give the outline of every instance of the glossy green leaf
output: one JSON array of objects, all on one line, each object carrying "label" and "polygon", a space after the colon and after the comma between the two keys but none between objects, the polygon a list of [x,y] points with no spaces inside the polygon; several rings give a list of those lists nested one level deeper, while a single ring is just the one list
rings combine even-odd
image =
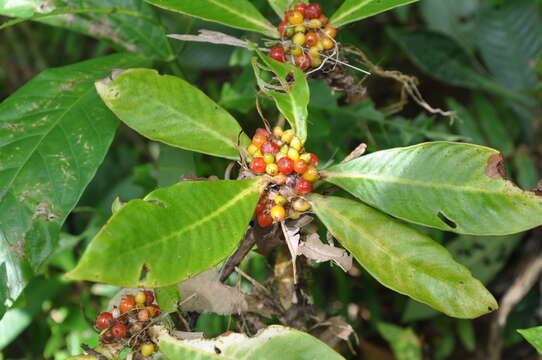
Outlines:
[{"label": "glossy green leaf", "polygon": [[[34,0],[15,1],[11,0],[0,0],[0,15],[24,18],[30,18],[34,16],[42,16],[52,12],[60,12],[67,10],[66,14],[39,18],[35,20],[51,25],[65,28],[100,39],[105,40],[117,49],[139,53],[154,59],[167,60],[172,60],[174,56],[171,46],[166,36],[165,29],[160,23],[160,19],[155,8],[139,0],[117,0],[113,3],[109,0],[72,0],[67,8],[65,0],[54,0],[50,1]],[[107,11],[113,7],[115,7],[115,11]]]},{"label": "glossy green leaf", "polygon": [[519,329],[517,330],[537,351],[541,356],[542,354],[542,326],[537,326],[539,327],[534,327],[526,329]]},{"label": "glossy green leaf", "polygon": [[524,191],[502,177],[504,173],[504,162],[502,156],[498,151],[485,147],[470,144],[446,142],[432,142],[401,148],[397,148],[376,152],[346,163],[335,165],[322,172],[325,180],[341,187],[365,202],[393,216],[418,224],[458,233],[476,235],[505,235],[524,231],[542,224],[542,197],[530,191]]},{"label": "glossy green leaf", "polygon": [[343,4],[339,8],[332,16],[330,19],[330,24],[335,27],[340,27],[353,22],[361,20],[374,15],[378,14],[396,7],[416,2],[418,0],[345,0]]},{"label": "glossy green leaf", "polygon": [[460,318],[474,318],[495,310],[498,306],[494,298],[477,279],[473,278],[467,268],[456,262],[445,248],[429,238],[397,220],[361,203],[352,200],[335,197],[324,197],[313,194],[310,199],[315,213],[328,229],[370,274],[386,287],[424,303],[450,316]]},{"label": "glossy green leaf", "polygon": [[250,1],[246,0],[144,0],[147,2],[158,7],[196,17],[205,20],[219,23],[239,29],[261,33],[267,36],[278,38],[278,32],[274,26],[266,19]]},{"label": "glossy green leaf", "polygon": [[186,181],[167,188],[159,189],[149,194],[142,200],[137,199],[129,202],[113,215],[108,222],[91,242],[76,268],[67,275],[69,278],[107,283],[125,287],[160,287],[174,284],[191,277],[217,264],[232,253],[245,233],[260,194],[265,184],[259,179],[232,181]]},{"label": "glossy green leaf", "polygon": [[104,158],[114,136],[118,122],[113,114],[105,107],[95,91],[94,82],[110,73],[113,69],[146,65],[148,61],[136,55],[118,54],[55,69],[46,70],[29,82],[0,104],[0,266],[5,267],[8,281],[1,283],[0,303],[10,305],[19,295],[29,279],[33,277],[57,246],[58,233],[67,216],[76,204]]},{"label": "glossy green leaf", "polygon": [[[428,75],[445,83],[457,86],[473,89],[482,89],[497,95],[504,96],[511,99],[524,100],[521,96],[508,90],[497,82],[491,79],[477,70],[477,66],[475,61],[461,45],[457,41],[446,35],[438,32],[427,30],[402,31],[390,28],[388,32],[391,37],[420,69]],[[432,51],[426,51],[429,47]]]},{"label": "glossy green leaf", "polygon": [[159,350],[170,360],[184,359],[213,360],[217,359],[234,360],[256,359],[261,360],[274,360],[278,359],[291,360],[340,360],[344,358],[318,339],[306,333],[294,329],[281,326],[273,325],[264,329],[255,336],[250,338],[243,334],[236,333],[225,335],[212,339],[178,340],[166,334],[160,335]]},{"label": "glossy green leaf", "polygon": [[126,124],[147,138],[165,143],[172,146],[230,159],[239,159],[239,145],[244,146],[250,142],[235,119],[198,89],[182,79],[168,75],[160,75],[157,71],[149,69],[131,69],[120,74],[112,81],[103,81],[95,83],[98,92],[108,107]]},{"label": "glossy green leaf", "polygon": [[[305,74],[295,66],[279,62],[272,59],[255,48],[260,60],[253,58],[253,67],[260,90],[273,99],[279,110],[284,116],[295,131],[297,135],[304,143],[307,137],[307,129],[308,107],[310,97],[310,93],[308,83]],[[266,72],[271,73],[277,83],[268,83],[261,76]],[[287,81],[288,73],[293,73],[293,80]]]},{"label": "glossy green leaf", "polygon": [[377,328],[382,337],[387,340],[391,347],[395,356],[399,360],[423,360],[422,351],[422,346],[421,342],[411,328],[406,329],[387,323],[378,323]]}]

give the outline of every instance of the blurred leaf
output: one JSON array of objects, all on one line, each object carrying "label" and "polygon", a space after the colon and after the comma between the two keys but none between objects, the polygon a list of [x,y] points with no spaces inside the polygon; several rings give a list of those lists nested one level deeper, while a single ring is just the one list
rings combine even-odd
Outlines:
[{"label": "blurred leaf", "polygon": [[386,339],[392,348],[394,354],[398,360],[422,360],[422,345],[420,341],[413,331],[412,329],[404,329],[392,324],[382,323],[378,323],[377,328],[382,337]]},{"label": "blurred leaf", "polygon": [[246,0],[144,0],[151,4],[168,10],[178,12],[206,20],[219,23],[239,29],[261,33],[274,38],[278,38],[278,32],[274,26],[266,19],[250,1]]},{"label": "blurred leaf", "polygon": [[322,176],[326,181],[341,187],[367,203],[398,218],[422,225],[463,234],[482,235],[505,235],[524,231],[542,224],[542,197],[530,192],[522,190],[504,178],[504,166],[502,155],[496,150],[476,145],[450,142],[432,142],[401,148],[379,151],[342,164],[335,165],[322,172]]},{"label": "blurred leaf", "polygon": [[[445,83],[461,87],[473,89],[482,89],[495,94],[518,100],[524,100],[521,96],[510,91],[496,82],[476,70],[476,66],[473,58],[468,54],[466,50],[453,39],[441,33],[428,30],[418,30],[408,31],[389,28],[388,33],[393,40],[398,44],[409,57],[423,72],[432,77]],[[432,51],[427,51],[428,47]]]},{"label": "blurred leaf", "polygon": [[239,159],[239,146],[245,146],[250,142],[235,119],[198,89],[180,78],[168,75],[159,75],[156,70],[146,69],[130,69],[120,74],[111,82],[100,81],[96,83],[96,87],[102,99],[111,110],[126,124],[144,136],[150,139],[188,150],[201,152],[206,154],[233,159]]},{"label": "blurred leaf", "polygon": [[181,299],[179,293],[179,288],[177,284],[175,285],[153,289],[156,296],[157,303],[160,308],[163,312],[169,313],[177,311],[177,307]]},{"label": "blurred leaf", "polygon": [[282,19],[283,18],[286,11],[292,9],[293,5],[299,3],[297,2],[302,2],[306,3],[309,1],[305,0],[300,1],[288,0],[267,0],[269,4],[280,18]]},{"label": "blurred leaf", "polygon": [[375,209],[361,203],[346,199],[313,195],[310,199],[315,213],[328,229],[370,274],[386,287],[424,303],[452,317],[465,318],[474,318],[495,310],[498,306],[494,298],[479,281],[472,277],[467,268],[455,262],[446,249],[426,236]]},{"label": "blurred leaf", "polygon": [[8,281],[1,283],[0,287],[7,287],[7,297],[0,298],[0,303],[9,305],[18,297],[28,280],[32,278],[56,247],[59,230],[103,160],[113,138],[118,122],[97,96],[93,85],[94,81],[107,75],[115,68],[145,65],[147,61],[137,55],[117,54],[64,67],[44,71],[0,104],[0,144],[2,156],[0,171],[0,263],[6,266]]},{"label": "blurred leaf", "polygon": [[478,94],[473,96],[473,102],[474,112],[488,140],[488,145],[500,151],[505,155],[509,155],[514,149],[514,143],[511,134],[512,132],[506,129],[505,125],[499,117],[498,109],[484,96]]},{"label": "blurred leaf", "polygon": [[534,327],[526,329],[517,329],[518,334],[519,333],[535,348],[539,355],[542,355],[542,326],[536,326],[538,327]]},{"label": "blurred leaf", "polygon": [[[255,48],[261,62],[256,58],[253,59],[253,67],[260,90],[273,98],[280,112],[282,113],[303,143],[304,143],[307,137],[307,122],[308,112],[307,108],[310,100],[310,93],[306,77],[304,73],[296,67],[290,64],[282,63],[272,59]],[[279,83],[277,86],[267,83],[262,77],[262,70],[273,73]],[[287,79],[291,72],[294,79],[289,82]]]},{"label": "blurred leaf", "polygon": [[339,360],[344,358],[318,339],[300,331],[277,325],[273,325],[262,330],[255,336],[250,338],[243,334],[233,333],[221,336],[214,339],[178,340],[166,334],[161,335],[159,344],[160,350],[169,359],[197,358],[201,360],[212,360],[216,359],[235,360],[249,359],[268,360],[285,359],[308,360],[318,359],[325,360]]},{"label": "blurred leaf", "polygon": [[254,73],[250,67],[246,67],[243,71],[241,75],[237,77],[233,83],[227,82],[222,86],[220,97],[219,104],[227,109],[238,111],[242,113],[247,113],[255,107],[256,101],[255,77]]},{"label": "blurred leaf", "polygon": [[456,113],[457,117],[457,121],[455,122],[458,133],[468,138],[468,142],[475,144],[482,145],[486,145],[486,141],[484,139],[480,129],[477,123],[468,110],[462,105],[453,98],[447,98],[446,102],[450,109]]},{"label": "blurred leaf", "polygon": [[459,320],[456,322],[458,335],[466,349],[472,352],[476,350],[476,340],[473,326],[472,321],[468,320]]},{"label": "blurred leaf", "polygon": [[196,168],[193,153],[189,151],[168,146],[164,144],[160,144],[160,151],[158,163],[159,170],[158,179],[158,183],[159,187],[165,187],[173,185],[179,182],[182,177],[188,178],[196,175]]},{"label": "blurred leaf", "polygon": [[[61,12],[65,9],[69,12],[75,12],[77,8],[83,11],[79,14],[66,14],[40,18],[35,20],[51,25],[65,28],[106,41],[118,49],[139,53],[151,58],[169,61],[173,59],[174,55],[166,35],[164,27],[160,23],[160,19],[156,11],[150,6],[138,0],[117,0],[113,3],[109,0],[71,0],[66,8],[67,1],[61,0],[44,1],[40,0],[30,0],[20,1],[0,0],[0,15],[26,18],[37,15],[41,16],[53,11]],[[102,13],[111,8],[113,4],[116,10],[109,13]],[[103,11],[93,11],[89,9],[105,10]]]},{"label": "blurred leaf", "polygon": [[418,0],[345,0],[339,8],[331,17],[329,21],[331,26],[338,27],[376,15],[396,7],[416,2]]},{"label": "blurred leaf", "polygon": [[541,178],[539,173],[535,161],[526,153],[521,151],[516,153],[513,159],[513,162],[516,173],[517,182],[520,187],[524,189],[532,189],[536,187]]},{"label": "blurred leaf", "polygon": [[94,281],[127,287],[159,287],[168,286],[194,276],[216,264],[233,252],[244,234],[261,192],[265,185],[259,178],[254,180],[222,181],[186,181],[170,187],[156,190],[148,195],[142,200],[132,200],[111,218],[89,245],[75,269],[66,276],[73,279]]}]

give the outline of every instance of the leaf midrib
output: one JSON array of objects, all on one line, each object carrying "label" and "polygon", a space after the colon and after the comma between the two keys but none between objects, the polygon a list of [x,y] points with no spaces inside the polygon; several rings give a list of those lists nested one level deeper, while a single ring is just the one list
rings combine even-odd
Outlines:
[{"label": "leaf midrib", "polygon": [[339,23],[342,19],[347,17],[352,13],[362,8],[372,1],[373,0],[365,0],[357,5],[339,15],[337,18],[331,20],[332,23]]},{"label": "leaf midrib", "polygon": [[207,0],[212,3],[213,3],[218,6],[223,8],[232,13],[242,18],[243,18],[249,22],[255,24],[255,25],[259,25],[273,32],[273,28],[267,24],[260,21],[254,19],[250,17],[246,17],[243,13],[237,12],[236,10],[224,5],[220,3],[215,0]]}]

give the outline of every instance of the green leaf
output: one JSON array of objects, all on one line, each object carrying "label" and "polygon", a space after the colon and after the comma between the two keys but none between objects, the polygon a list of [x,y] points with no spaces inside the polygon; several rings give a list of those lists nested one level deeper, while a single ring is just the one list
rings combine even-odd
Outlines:
[{"label": "green leaf", "polygon": [[144,0],[153,5],[172,11],[178,12],[205,20],[219,23],[239,29],[256,32],[275,38],[279,37],[278,31],[258,10],[250,1],[246,0]]},{"label": "green leaf", "polygon": [[181,299],[179,292],[179,288],[177,284],[169,286],[160,288],[153,289],[156,296],[157,303],[162,311],[168,313],[175,312],[178,308],[178,304],[180,303]]},{"label": "green leaf", "polygon": [[[294,65],[278,62],[254,48],[263,64],[255,57],[252,62],[257,81],[260,89],[267,95],[272,97],[279,110],[284,116],[295,131],[297,135],[304,143],[307,137],[307,130],[308,106],[310,98],[310,93],[308,83],[305,74]],[[265,81],[262,77],[262,70],[273,74],[278,84],[271,84]],[[293,73],[293,81],[287,81],[288,73]]]},{"label": "green leaf", "polygon": [[217,264],[233,252],[244,234],[262,190],[265,185],[260,179],[232,181],[188,181],[154,191],[141,200],[133,200],[124,205],[108,222],[91,242],[76,268],[67,275],[68,278],[106,283],[126,287],[160,287],[172,285],[191,277]]},{"label": "green leaf", "polygon": [[537,326],[539,327],[534,327],[526,329],[517,329],[517,332],[521,334],[536,350],[541,356],[542,354],[542,326]]},{"label": "green leaf", "polygon": [[[389,28],[388,33],[390,36],[419,68],[428,75],[447,84],[474,89],[480,89],[485,90],[494,94],[522,101],[523,97],[508,90],[496,82],[484,75],[476,69],[476,65],[474,60],[462,46],[450,37],[444,34],[428,30],[412,30],[402,31]],[[426,50],[431,47],[431,52]]]},{"label": "green leaf", "polygon": [[103,105],[94,88],[94,82],[118,68],[147,65],[148,61],[136,55],[117,54],[43,72],[25,85],[0,104],[0,151],[2,155],[0,162],[0,266],[6,266],[7,281],[0,284],[2,288],[0,302],[9,306],[19,295],[27,283],[37,272],[57,246],[58,233],[67,216],[76,204],[104,158],[114,136],[118,123],[113,114]]},{"label": "green leaf", "polygon": [[[221,336],[214,339],[178,340],[166,334],[160,335],[159,349],[169,360],[184,359],[214,360],[216,359],[233,360],[255,359],[262,360],[288,359],[305,360],[340,360],[344,358],[318,339],[304,332],[277,325],[273,325],[266,328],[250,339],[244,334],[235,333]],[[217,348],[220,354],[217,355]]]},{"label": "green leaf", "polygon": [[524,231],[542,224],[542,197],[532,192],[522,190],[504,178],[504,161],[501,154],[496,150],[476,145],[450,142],[430,142],[402,148],[397,148],[376,152],[349,162],[332,166],[321,173],[325,180],[341,187],[365,202],[393,216],[418,224],[463,234],[480,235],[506,235]]},{"label": "green leaf", "polygon": [[338,10],[334,13],[330,19],[330,24],[335,27],[340,27],[353,22],[358,21],[394,8],[400,6],[415,2],[418,0],[345,0]]},{"label": "green leaf", "polygon": [[362,203],[336,197],[324,197],[313,194],[310,199],[315,213],[328,229],[370,274],[386,287],[426,304],[452,317],[463,318],[474,318],[495,310],[498,306],[494,298],[477,279],[473,278],[467,268],[456,262],[444,247],[408,226]]},{"label": "green leaf", "polygon": [[226,111],[220,107],[198,89],[182,79],[168,75],[159,75],[157,71],[149,69],[131,69],[120,74],[112,81],[102,81],[95,83],[98,92],[108,107],[125,123],[139,133],[152,140],[160,141],[169,145],[189,150],[230,159],[239,159],[239,146],[243,147],[250,142],[235,119]]},{"label": "green leaf", "polygon": [[293,0],[267,0],[269,4],[280,18],[282,19],[284,16],[285,12],[291,8],[292,6]]},{"label": "green leaf", "polygon": [[[160,19],[156,11],[153,7],[138,0],[117,0],[113,3],[109,0],[73,0],[69,2],[70,7],[66,7],[66,1],[62,0],[45,1],[41,0],[30,0],[20,1],[0,0],[0,15],[22,18],[40,17],[36,21],[68,29],[106,41],[117,49],[139,53],[151,58],[169,61],[173,59],[174,55],[163,26],[160,23]],[[67,14],[44,17],[43,16],[52,12],[63,12]],[[114,3],[114,12],[111,7]]]},{"label": "green leaf", "polygon": [[387,340],[391,347],[395,356],[396,356],[398,360],[422,360],[422,346],[421,342],[411,328],[406,329],[387,323],[378,323],[377,328],[382,337]]}]

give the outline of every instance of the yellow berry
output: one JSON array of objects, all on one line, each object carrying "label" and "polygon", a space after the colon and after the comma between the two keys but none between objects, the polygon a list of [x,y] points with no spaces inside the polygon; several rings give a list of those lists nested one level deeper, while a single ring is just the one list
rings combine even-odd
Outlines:
[{"label": "yellow berry", "polygon": [[318,19],[311,19],[308,25],[309,28],[313,29],[317,29],[321,28],[322,24],[320,20]]},{"label": "yellow berry", "polygon": [[263,158],[265,162],[265,163],[269,164],[274,163],[275,159],[275,157],[270,153],[266,153],[263,157]]},{"label": "yellow berry", "polygon": [[303,175],[303,178],[308,181],[313,182],[319,179],[319,173],[315,166],[309,166],[306,171]]},{"label": "yellow berry", "polygon": [[306,37],[304,33],[299,32],[295,34],[292,40],[295,44],[300,46],[304,45],[306,41]]},{"label": "yellow berry", "polygon": [[323,51],[324,50],[324,46],[322,41],[320,40],[319,40],[316,45],[316,46],[319,51]]},{"label": "yellow berry", "polygon": [[302,24],[304,20],[303,14],[302,13],[298,11],[294,11],[289,17],[289,19],[288,19],[291,24],[294,25]]},{"label": "yellow berry", "polygon": [[146,296],[144,292],[142,290],[135,295],[135,301],[137,305],[144,305],[146,301]]},{"label": "yellow berry", "polygon": [[275,197],[274,201],[276,205],[280,205],[282,206],[286,205],[287,201],[287,200],[284,196],[280,195],[279,195]]},{"label": "yellow berry", "polygon": [[271,176],[274,176],[278,174],[279,172],[278,165],[274,163],[270,163],[266,165],[266,169],[265,169],[267,174]]},{"label": "yellow berry", "polygon": [[281,152],[278,152],[276,156],[275,155],[275,159],[277,162],[282,158],[287,156],[287,155]]},{"label": "yellow berry", "polygon": [[280,126],[275,126],[273,130],[273,134],[276,138],[280,138],[282,135],[284,131]]},{"label": "yellow berry", "polygon": [[252,155],[253,155],[259,150],[257,146],[253,144],[250,144],[247,148],[248,153]]},{"label": "yellow berry", "polygon": [[296,160],[299,158],[299,154],[297,150],[294,148],[289,148],[288,153],[289,154],[287,154],[289,158],[295,161]]},{"label": "yellow berry", "polygon": [[290,143],[290,142],[293,138],[295,136],[295,132],[291,129],[284,131],[282,137],[281,135],[281,140],[286,143]]},{"label": "yellow berry", "polygon": [[305,212],[309,210],[310,210],[311,206],[309,202],[301,198],[296,198],[292,203],[292,207],[295,211],[300,212]]},{"label": "yellow berry", "polygon": [[315,67],[313,68],[319,67],[322,63],[321,57],[319,56],[311,56],[311,67]]},{"label": "yellow berry", "polygon": [[290,49],[290,53],[294,56],[298,56],[302,54],[303,52],[303,50],[301,46],[296,44]]},{"label": "yellow berry", "polygon": [[253,154],[252,153],[253,157],[263,157],[262,153],[261,153],[260,149],[256,149],[258,150]]},{"label": "yellow berry", "polygon": [[280,148],[279,152],[285,154],[287,154],[289,147],[288,145],[284,145]]},{"label": "yellow berry", "polygon": [[329,50],[334,48],[335,44],[333,40],[329,38],[324,38],[323,40],[322,38],[322,43],[325,50]]},{"label": "yellow berry", "polygon": [[290,208],[288,212],[288,217],[291,219],[296,220],[300,218],[301,217],[301,213],[298,212],[291,208]]},{"label": "yellow berry", "polygon": [[306,31],[306,30],[305,26],[301,25],[297,25],[297,27],[296,25],[294,29],[295,31],[296,32],[305,33]]},{"label": "yellow berry", "polygon": [[302,145],[302,143],[300,139],[296,136],[294,136],[291,141],[290,143],[290,147],[291,147],[298,151],[301,149]]},{"label": "yellow berry", "polygon": [[152,355],[155,351],[155,349],[154,344],[150,343],[143,343],[145,344],[141,345],[140,351],[143,356],[147,357]]},{"label": "yellow berry", "polygon": [[275,205],[275,206],[271,208],[270,212],[270,216],[272,217],[275,222],[279,222],[285,219],[286,215],[286,212],[283,206],[279,205]]},{"label": "yellow berry", "polygon": [[309,54],[311,57],[315,57],[320,55],[320,51],[322,51],[316,46],[314,46],[309,49]]}]

